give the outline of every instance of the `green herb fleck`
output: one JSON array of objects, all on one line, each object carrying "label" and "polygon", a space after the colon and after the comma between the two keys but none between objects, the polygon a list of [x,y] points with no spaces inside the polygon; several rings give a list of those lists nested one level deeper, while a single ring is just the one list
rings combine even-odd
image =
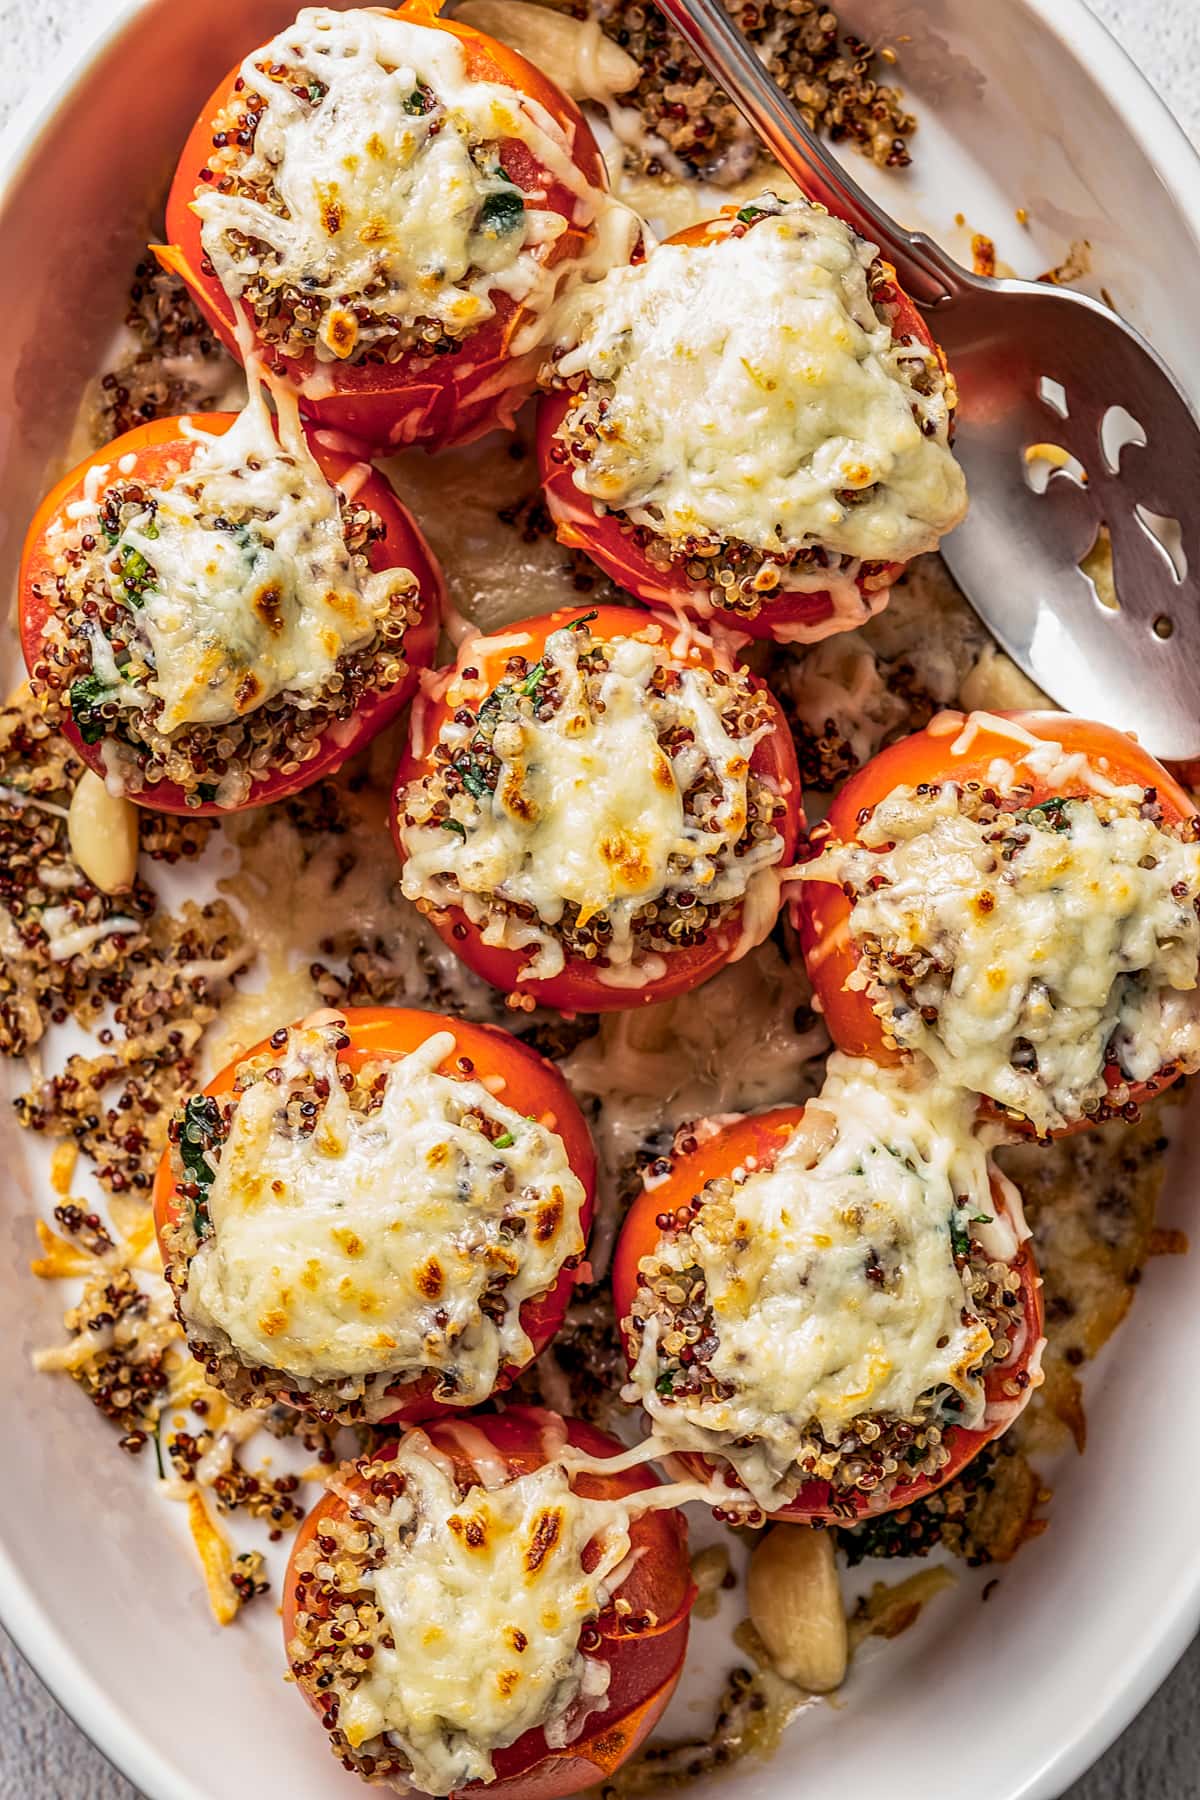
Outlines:
[{"label": "green herb fleck", "polygon": [[1040,828],[1061,832],[1069,829],[1070,821],[1065,814],[1065,809],[1070,803],[1069,797],[1053,797],[1037,805],[1021,810],[1017,817]]},{"label": "green herb fleck", "polygon": [[97,743],[106,733],[109,724],[99,709],[113,698],[113,692],[96,673],[78,679],[69,689],[69,699],[72,717],[82,739],[88,746]]},{"label": "green herb fleck", "polygon": [[125,545],[119,552],[121,581],[129,604],[135,607],[140,605],[147,591],[153,586],[156,579],[155,571],[140,551]]},{"label": "green herb fleck", "polygon": [[524,219],[524,199],[519,189],[506,188],[489,195],[483,200],[476,218],[475,228],[477,232],[496,237],[505,237],[522,227]]},{"label": "green herb fleck", "polygon": [[200,1190],[191,1202],[194,1228],[198,1237],[205,1237],[211,1228],[208,1213],[208,1202],[214,1175],[206,1153],[221,1140],[221,1115],[217,1100],[207,1095],[193,1095],[187,1101],[183,1109],[179,1138],[180,1158],[190,1181]]}]

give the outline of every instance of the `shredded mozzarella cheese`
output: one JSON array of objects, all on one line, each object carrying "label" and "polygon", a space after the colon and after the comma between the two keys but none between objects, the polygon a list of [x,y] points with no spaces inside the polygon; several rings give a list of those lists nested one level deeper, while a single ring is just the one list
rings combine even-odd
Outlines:
[{"label": "shredded mozzarella cheese", "polygon": [[972,1230],[992,1257],[1013,1258],[1024,1230],[1016,1197],[1011,1221],[997,1215],[991,1188],[992,1169],[974,1128],[974,1102],[962,1092],[834,1053],[823,1089],[771,1169],[748,1173],[725,1210],[702,1207],[682,1242],[660,1238],[653,1260],[664,1268],[700,1267],[718,1343],[705,1365],[728,1398],[659,1393],[661,1320],[647,1318],[626,1394],[647,1409],[659,1437],[673,1450],[696,1450],[725,1459],[757,1503],[769,1512],[790,1499],[804,1478],[796,1466],[815,1429],[834,1446],[867,1414],[909,1418],[921,1397],[943,1389],[959,1398],[953,1421],[972,1428],[982,1424],[987,1404],[980,1367],[993,1342],[986,1326],[971,1310],[962,1272],[956,1267],[952,1231]]},{"label": "shredded mozzarella cheese", "polygon": [[[554,368],[561,381],[582,377],[605,384],[607,410],[587,461],[573,468],[575,484],[602,508],[614,509],[672,543],[734,541],[783,556],[815,545],[853,559],[903,561],[932,548],[965,512],[965,483],[950,450],[947,390],[933,353],[917,342],[900,344],[875,310],[867,276],[878,253],[843,222],[802,200],[709,247],[663,244],[638,266],[615,269],[600,283],[567,296],[556,324],[556,341],[567,346]],[[784,583],[829,586],[830,572],[796,569]]]},{"label": "shredded mozzarella cheese", "polygon": [[[385,1511],[354,1496],[353,1504],[385,1537],[384,1561],[361,1580],[389,1621],[395,1649],[379,1648],[341,1708],[338,1722],[354,1747],[382,1733],[410,1759],[413,1785],[425,1793],[444,1796],[471,1782],[494,1779],[493,1754],[536,1726],[560,1749],[577,1736],[588,1714],[605,1705],[609,1666],[580,1650],[581,1627],[607,1605],[610,1583],[629,1552],[629,1519],[644,1508],[634,1501],[588,1500],[572,1492],[565,1465],[556,1461],[499,1485],[475,1486],[464,1496],[420,1432],[403,1439],[393,1465],[404,1478],[405,1490]],[[582,1553],[598,1537],[599,1558],[585,1571]]]},{"label": "shredded mozzarella cheese", "polygon": [[[285,288],[332,304],[312,347],[319,361],[343,360],[419,321],[432,321],[459,338],[495,315],[494,294],[503,293],[538,314],[545,313],[563,271],[548,266],[548,253],[571,223],[590,226],[604,199],[573,162],[569,135],[541,104],[519,90],[469,74],[462,44],[454,35],[373,9],[312,7],[243,63],[245,89],[262,98],[254,141],[231,192],[205,186],[193,201],[205,250],[227,292],[236,298],[252,287]],[[501,147],[516,140],[573,196],[573,219],[531,201],[501,167]]]},{"label": "shredded mozzarella cheese", "polygon": [[[451,1033],[437,1032],[410,1055],[379,1065],[386,1079],[379,1107],[365,1113],[352,1110],[338,1077],[338,1061],[329,1030],[296,1028],[280,1060],[285,1086],[259,1079],[241,1093],[207,1201],[212,1233],[202,1239],[191,1261],[181,1306],[192,1329],[226,1338],[247,1363],[279,1369],[296,1379],[326,1381],[380,1373],[409,1378],[431,1370],[443,1377],[446,1398],[466,1406],[488,1398],[503,1367],[527,1362],[534,1350],[519,1317],[521,1304],[553,1287],[566,1259],[585,1248],[579,1214],[586,1195],[557,1134],[498,1100],[478,1079],[453,1079],[438,1071],[455,1046]],[[287,1078],[305,1071],[329,1083],[329,1095],[313,1132],[298,1131],[281,1113]],[[464,1117],[475,1113],[503,1128],[492,1140]],[[497,1276],[505,1279],[484,1310],[481,1304]]]},{"label": "shredded mozzarella cheese", "polygon": [[[964,811],[955,784],[925,795],[902,787],[879,804],[860,831],[861,844],[830,847],[802,878],[850,883],[856,892],[848,929],[856,942],[880,946],[881,955],[865,955],[852,981],[878,1001],[886,1028],[905,1049],[924,1052],[941,1075],[1026,1117],[1042,1132],[1059,1129],[1096,1110],[1109,1094],[1105,1065],[1112,1054],[1122,1080],[1144,1081],[1169,1064],[1200,1068],[1200,845],[1182,840],[1140,813],[1141,789],[1119,789],[1097,774],[1099,792],[1020,814],[1001,829]],[[1088,771],[1056,745],[1038,744],[999,771],[1002,793],[1010,792],[1016,769],[1038,769],[1056,783]]]},{"label": "shredded mozzarella cheese", "polygon": [[[229,431],[219,436],[185,423],[184,435],[196,445],[189,467],[158,485],[145,484],[145,508],[126,521],[112,548],[115,567],[140,571],[127,634],[136,657],[128,670],[119,669],[111,645],[97,625],[89,634],[92,669],[105,688],[100,698],[131,708],[162,702],[156,728],[167,734],[191,725],[218,725],[240,719],[283,693],[299,708],[325,688],[342,656],[370,644],[395,595],[414,588],[414,576],[400,567],[360,575],[346,545],[337,490],[326,480],[307,443],[294,407],[282,403],[276,431],[262,384],[252,380],[249,402]],[[99,534],[104,489],[97,485],[71,522],[71,532]]]},{"label": "shredded mozzarella cheese", "polygon": [[[659,643],[631,637],[613,643],[597,707],[590,706],[579,661],[592,642],[586,633],[565,627],[546,639],[543,664],[558,677],[557,704],[547,718],[534,714],[499,725],[492,745],[501,765],[495,788],[461,804],[456,834],[438,820],[399,827],[407,856],[401,884],[409,899],[459,905],[482,930],[483,942],[534,952],[521,978],[535,981],[557,975],[564,965],[563,947],[553,930],[573,902],[581,925],[601,914],[612,924],[605,977],[611,985],[641,985],[665,967],[661,957],[638,953],[634,935],[638,909],[677,893],[693,891],[709,906],[746,899],[753,884],[770,881],[784,844],[776,832],[754,841],[740,857],[732,854],[747,825],[749,760],[767,725],[749,737],[731,736],[724,726],[707,672],[688,667],[671,701],[683,741],[669,754],[661,747],[651,684],[664,654]],[[704,829],[684,808],[684,796],[706,768],[720,788],[720,803]],[[464,747],[474,728],[451,723],[441,740],[452,749]],[[495,907],[494,897],[534,911],[532,919]]]}]

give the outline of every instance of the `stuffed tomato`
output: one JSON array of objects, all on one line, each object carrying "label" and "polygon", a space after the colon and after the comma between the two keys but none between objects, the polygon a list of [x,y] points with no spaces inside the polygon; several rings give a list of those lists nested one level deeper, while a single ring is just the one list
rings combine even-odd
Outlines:
[{"label": "stuffed tomato", "polygon": [[539,403],[539,461],[548,504],[561,541],[584,550],[620,585],[643,601],[727,623],[754,636],[807,642],[859,624],[881,607],[902,564],[935,546],[965,512],[965,482],[949,448],[956,392],[941,352],[888,266],[845,223],[803,199],[785,204],[768,196],[669,239],[638,265],[618,268],[567,301],[542,380],[553,388]]},{"label": "stuffed tomato", "polygon": [[414,708],[411,745],[397,774],[393,827],[403,866],[402,887],[466,964],[527,1009],[539,1003],[566,1011],[619,1009],[679,995],[700,983],[768,934],[778,912],[781,871],[792,861],[801,827],[800,786],[793,744],[777,705],[762,683],[695,633],[676,635],[641,610],[609,607],[587,612],[566,610],[522,623],[492,639],[469,638],[440,684],[440,697]]},{"label": "stuffed tomato", "polygon": [[244,1406],[282,1401],[332,1419],[419,1419],[489,1401],[545,1347],[562,1322],[584,1251],[594,1201],[595,1161],[586,1124],[555,1066],[499,1029],[402,1009],[370,1008],[321,1015],[277,1033],[222,1072],[177,1112],[155,1186],[155,1214],[165,1269],[188,1344],[212,1381]]},{"label": "stuffed tomato", "polygon": [[298,391],[305,414],[378,446],[462,442],[510,419],[535,382],[543,321],[564,274],[593,248],[599,215],[607,206],[604,162],[577,107],[521,55],[465,24],[438,18],[438,5],[416,0],[401,10],[308,8],[270,43],[251,52],[208,101],[185,147],[169,197],[163,262],[183,276],[209,322],[237,355],[250,343]]},{"label": "stuffed tomato", "polygon": [[367,464],[306,434],[287,399],[273,418],[257,380],[245,412],[162,420],[137,428],[90,457],[47,496],[28,531],[20,574],[20,638],[34,689],[90,767],[134,801],[161,811],[224,812],[284,798],[335,770],[400,713],[437,644],[442,598],[442,576],[417,526],[386,480]]},{"label": "stuffed tomato", "polygon": [[883,1062],[917,1054],[1024,1131],[1052,1137],[1116,1116],[1136,1117],[1139,1102],[1200,1065],[1200,826],[1192,800],[1167,771],[1127,736],[1109,727],[1049,712],[997,715],[942,713],[923,731],[888,747],[844,785],[814,840],[822,853],[806,867],[797,907],[807,966],[837,1045]]},{"label": "stuffed tomato", "polygon": [[369,1780],[439,1796],[480,1790],[512,1800],[555,1800],[605,1780],[636,1749],[663,1713],[682,1668],[693,1596],[683,1520],[644,1465],[609,1475],[603,1464],[622,1455],[623,1445],[585,1424],[537,1409],[516,1406],[499,1415],[436,1423],[407,1434],[389,1451],[346,1467],[302,1528],[292,1553],[284,1596],[284,1634],[292,1675],[323,1723],[342,1765]]},{"label": "stuffed tomato", "polygon": [[638,1196],[622,1231],[613,1273],[614,1303],[631,1368],[626,1396],[642,1403],[657,1443],[694,1473],[713,1476],[718,1509],[738,1517],[844,1522],[902,1507],[946,1483],[1014,1421],[1040,1379],[1042,1324],[1040,1287],[1016,1190],[991,1165],[973,1132],[974,1108],[959,1093],[835,1054],[821,1095],[803,1108],[782,1108],[712,1129],[701,1123],[678,1148],[667,1175]]}]

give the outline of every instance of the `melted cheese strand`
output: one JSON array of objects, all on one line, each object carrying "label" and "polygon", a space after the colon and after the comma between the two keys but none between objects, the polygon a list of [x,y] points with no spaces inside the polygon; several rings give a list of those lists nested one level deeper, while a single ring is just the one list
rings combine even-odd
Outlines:
[{"label": "melted cheese strand", "polygon": [[[556,341],[568,347],[555,366],[556,379],[590,378],[610,388],[604,421],[587,462],[573,470],[576,485],[596,501],[678,545],[690,540],[735,541],[783,555],[816,545],[853,559],[903,561],[932,548],[965,512],[964,479],[950,452],[948,394],[933,353],[919,343],[899,344],[874,310],[867,276],[878,254],[843,222],[799,200],[745,232],[705,248],[663,244],[639,266],[614,269],[602,283],[566,297],[556,324]],[[791,585],[829,585],[829,572],[798,568]]]},{"label": "melted cheese strand", "polygon": [[[520,1321],[521,1304],[552,1287],[567,1259],[585,1248],[579,1217],[585,1194],[558,1135],[495,1099],[480,1081],[450,1079],[437,1066],[454,1053],[454,1036],[439,1031],[409,1055],[378,1065],[387,1080],[377,1110],[354,1112],[338,1078],[335,1028],[292,1031],[280,1062],[286,1083],[257,1080],[240,1095],[209,1195],[211,1231],[193,1255],[182,1303],[189,1324],[202,1334],[226,1337],[246,1362],[279,1369],[298,1380],[332,1381],[380,1373],[410,1378],[430,1369],[446,1378],[448,1399],[474,1405],[490,1396],[502,1367],[526,1363],[534,1349]],[[303,1074],[329,1083],[329,1095],[314,1131],[298,1132],[280,1115],[288,1079]],[[480,1308],[490,1282],[502,1275],[503,1307]],[[494,1141],[463,1118],[476,1113],[502,1128]]]}]

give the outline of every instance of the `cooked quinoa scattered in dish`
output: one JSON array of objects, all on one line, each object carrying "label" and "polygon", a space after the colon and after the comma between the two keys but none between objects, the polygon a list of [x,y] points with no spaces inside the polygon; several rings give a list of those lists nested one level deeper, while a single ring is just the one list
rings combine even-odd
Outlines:
[{"label": "cooked quinoa scattered in dish", "polygon": [[744,904],[753,880],[779,863],[784,843],[776,827],[786,803],[750,766],[754,745],[774,728],[772,704],[746,673],[676,664],[663,643],[631,637],[608,643],[592,637],[587,615],[549,635],[540,662],[512,654],[503,680],[491,693],[457,709],[432,751],[434,771],[411,784],[401,798],[399,833],[406,855],[402,890],[426,912],[457,906],[483,930],[484,942],[533,951],[526,973],[533,980],[559,973],[568,957],[590,961],[620,983],[662,966],[661,955],[696,945]]},{"label": "cooked quinoa scattered in dish", "polygon": [[[911,160],[908,142],[917,125],[898,88],[889,82],[897,57],[888,45],[877,48],[841,28],[837,11],[816,0],[726,0],[727,9],[781,87],[796,103],[809,126],[838,143],[851,142],[881,167],[905,168]],[[699,178],[727,188],[745,179],[764,155],[742,116],[653,4],[637,0],[576,0],[571,9],[577,17],[592,16],[641,65],[643,76],[629,98],[641,115],[647,135],[626,148],[626,161],[652,175],[668,173]]]}]

